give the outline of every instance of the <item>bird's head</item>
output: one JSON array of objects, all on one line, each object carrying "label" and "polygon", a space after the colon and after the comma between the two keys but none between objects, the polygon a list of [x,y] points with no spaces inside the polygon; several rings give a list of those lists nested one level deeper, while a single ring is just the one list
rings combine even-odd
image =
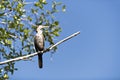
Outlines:
[{"label": "bird's head", "polygon": [[36,32],[38,32],[43,31],[40,29],[44,28],[47,28],[49,26],[45,26],[41,25],[37,27]]}]

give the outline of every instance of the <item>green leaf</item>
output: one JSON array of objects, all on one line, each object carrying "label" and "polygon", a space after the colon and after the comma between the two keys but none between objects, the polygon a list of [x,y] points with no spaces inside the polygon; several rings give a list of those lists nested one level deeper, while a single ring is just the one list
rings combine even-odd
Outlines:
[{"label": "green leaf", "polygon": [[46,0],[39,0],[39,2],[43,4],[47,4]]},{"label": "green leaf", "polygon": [[20,22],[19,27],[23,28],[24,24],[21,24]]},{"label": "green leaf", "polygon": [[62,10],[64,13],[66,10],[66,5],[63,5]]},{"label": "green leaf", "polygon": [[23,5],[24,4],[20,3],[16,6],[19,8],[23,7]]},{"label": "green leaf", "polygon": [[37,13],[38,11],[38,9],[33,9],[32,7],[31,12],[33,13]]},{"label": "green leaf", "polygon": [[26,18],[30,21],[32,21],[32,18],[29,16]]},{"label": "green leaf", "polygon": [[5,10],[5,6],[2,4],[0,4],[0,9]]},{"label": "green leaf", "polygon": [[38,2],[37,1],[34,5],[34,6],[39,7],[40,3]]},{"label": "green leaf", "polygon": [[43,5],[41,3],[39,6],[40,9],[43,9]]},{"label": "green leaf", "polygon": [[55,30],[52,32],[55,36],[59,36],[59,34],[57,30]]},{"label": "green leaf", "polygon": [[5,73],[3,77],[5,80],[9,79],[9,78],[8,74]]},{"label": "green leaf", "polygon": [[48,10],[46,10],[46,12],[48,15],[52,13]]},{"label": "green leaf", "polygon": [[57,21],[55,21],[54,24],[55,26],[59,26],[59,22]]},{"label": "green leaf", "polygon": [[24,29],[23,28],[24,25],[23,24],[19,24],[20,30],[20,32],[23,32]]},{"label": "green leaf", "polygon": [[5,43],[9,45],[12,44],[12,41],[7,39],[5,39]]},{"label": "green leaf", "polygon": [[0,13],[0,18],[2,15],[3,17],[5,13]]},{"label": "green leaf", "polygon": [[16,21],[18,18],[15,14],[13,17]]},{"label": "green leaf", "polygon": [[27,34],[31,31],[27,29],[23,29],[25,30],[23,31],[25,35],[29,35]]},{"label": "green leaf", "polygon": [[54,0],[52,4],[52,9],[55,9],[56,7],[56,2]]}]

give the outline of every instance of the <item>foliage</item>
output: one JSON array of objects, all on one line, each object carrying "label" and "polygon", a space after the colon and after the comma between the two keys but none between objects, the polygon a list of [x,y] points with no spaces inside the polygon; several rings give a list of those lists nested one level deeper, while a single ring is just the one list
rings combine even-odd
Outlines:
[{"label": "foliage", "polygon": [[[54,42],[53,38],[57,36],[59,36],[59,31],[60,33],[61,29],[59,26],[59,21],[56,20],[54,15],[59,12],[60,7],[62,7],[62,10],[64,13],[65,9],[65,5],[62,4],[62,3],[54,1],[52,1],[48,3],[47,2],[46,0],[37,0],[30,2],[26,2],[23,0],[0,0],[0,61],[5,60],[6,60],[17,57],[21,56],[35,52],[33,46],[34,48],[33,40],[34,34],[35,36],[35,30],[38,25],[45,25],[50,27],[48,28],[43,30],[44,32],[46,43],[47,41],[50,45],[54,44]],[[16,62],[11,62],[5,65],[1,65],[0,68],[0,80],[4,80],[8,78],[8,73],[9,73],[13,74],[15,70],[17,70],[18,69],[14,67],[15,63]],[[54,52],[56,49],[58,48],[54,48]],[[51,8],[48,6],[52,5]]]}]

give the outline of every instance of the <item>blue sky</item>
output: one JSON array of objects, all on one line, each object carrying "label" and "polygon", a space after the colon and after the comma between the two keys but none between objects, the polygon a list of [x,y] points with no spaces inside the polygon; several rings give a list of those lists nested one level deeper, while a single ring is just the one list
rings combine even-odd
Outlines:
[{"label": "blue sky", "polygon": [[32,59],[34,60],[30,61],[20,61],[16,63],[16,68],[17,66],[19,70],[15,72],[15,73],[12,77],[11,75],[11,80],[41,80],[92,80],[111,80],[120,79],[120,50],[120,0],[59,0],[62,1],[67,7],[67,9],[65,13],[58,13],[60,14],[55,17],[60,21],[60,24],[62,28],[61,36],[58,38],[56,38],[56,42],[77,31],[81,31],[81,34],[66,42],[58,46],[58,51],[54,54],[52,58],[53,59],[51,62],[50,57],[51,59],[50,54],[49,52],[43,56],[44,61],[44,65],[43,69],[39,69],[38,67],[37,56]]}]

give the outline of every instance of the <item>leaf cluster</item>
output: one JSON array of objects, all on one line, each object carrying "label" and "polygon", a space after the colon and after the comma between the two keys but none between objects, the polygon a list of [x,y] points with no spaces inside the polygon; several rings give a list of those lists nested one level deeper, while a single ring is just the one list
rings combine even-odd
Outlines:
[{"label": "leaf cluster", "polygon": [[[45,0],[39,0],[34,2],[28,3],[30,2],[26,2],[23,0],[0,0],[0,61],[1,61],[17,57],[32,53],[33,52],[35,52],[34,47],[33,38],[36,32],[35,31],[38,25],[45,25],[50,27],[46,29],[43,29],[44,34],[45,38],[45,41],[49,43],[51,45],[53,45],[55,41],[54,40],[55,37],[59,36],[59,32],[61,32],[61,28],[59,26],[59,22],[60,21],[56,20],[55,15],[59,12],[58,7],[61,7],[63,12],[65,11],[65,5],[62,5],[62,3],[54,1],[50,2],[52,3],[47,3],[47,1]],[[9,78],[8,76],[8,72],[9,73],[13,74],[16,69],[17,71],[17,69],[14,62],[11,62],[5,65],[0,66],[0,80],[3,80]],[[56,46],[53,51],[54,51],[58,48]],[[51,5],[51,8],[49,7],[50,8],[47,7]],[[30,8],[28,7],[31,6]]]}]

